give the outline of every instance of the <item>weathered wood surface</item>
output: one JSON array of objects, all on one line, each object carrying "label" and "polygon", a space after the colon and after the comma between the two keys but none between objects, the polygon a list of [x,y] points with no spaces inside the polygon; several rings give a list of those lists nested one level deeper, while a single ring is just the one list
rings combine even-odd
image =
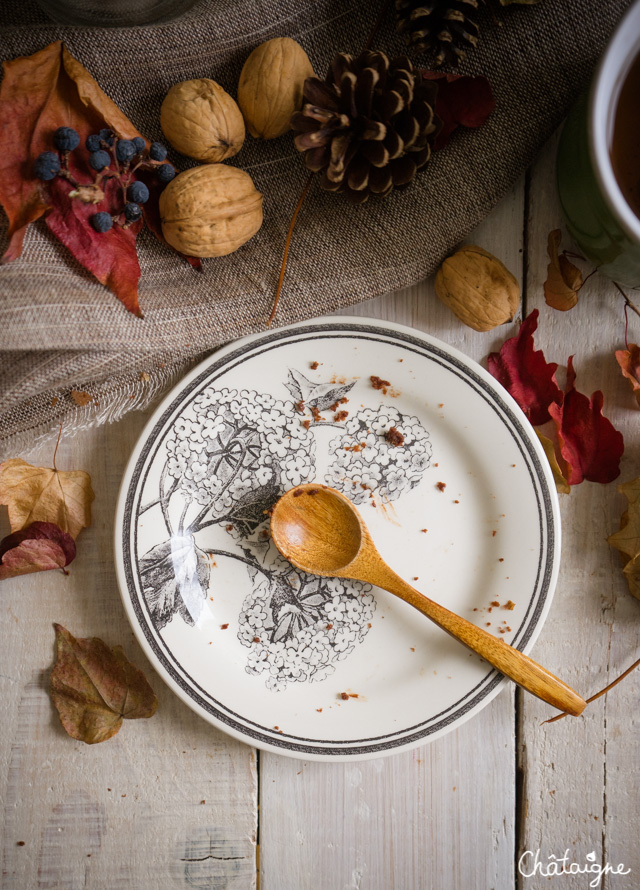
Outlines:
[{"label": "weathered wood surface", "polygon": [[[481,888],[497,890],[514,886],[515,739],[513,689],[506,689],[470,723],[425,747],[388,758],[354,764],[299,763],[266,753],[260,756],[260,788],[261,890],[344,890],[385,890]],[[434,334],[479,361],[517,329],[516,323],[482,335],[462,325],[436,297],[430,281],[356,308],[349,314],[381,318]],[[519,278],[523,265],[524,183],[520,183],[468,240],[496,253]]]},{"label": "weathered wood surface", "polygon": [[[575,353],[576,387],[588,395],[600,388],[605,394],[604,412],[626,438],[620,478],[609,486],[585,482],[561,497],[563,542],[561,570],[553,607],[533,654],[551,669],[561,669],[563,678],[587,698],[608,684],[637,659],[640,646],[640,603],[629,595],[618,553],[607,545],[606,536],[617,530],[626,501],[615,487],[640,475],[640,415],[628,381],[623,379],[613,353],[624,346],[625,324],[623,299],[617,290],[598,274],[586,282],[577,306],[568,313],[559,313],[544,305],[543,286],[547,265],[546,246],[548,232],[562,223],[555,190],[555,139],[541,155],[530,178],[527,227],[528,265],[526,296],[527,312],[537,307],[540,314],[536,343],[549,360],[565,366],[568,356]],[[595,863],[631,868],[631,874],[605,875],[601,885],[606,890],[636,890],[640,885],[640,851],[636,836],[640,813],[639,776],[638,695],[640,678],[634,673],[625,682],[588,707],[583,717],[540,726],[549,713],[537,701],[519,694],[518,767],[523,777],[522,813],[519,855],[540,849],[543,863],[552,854],[559,858],[569,851],[568,863],[588,864],[587,856],[595,852]],[[561,887],[573,890],[589,886],[584,874],[550,879],[520,877],[520,890],[562,883]],[[629,323],[629,342],[639,342],[640,319],[631,313]]]},{"label": "weathered wood surface", "polygon": [[[123,611],[112,560],[114,510],[123,469],[146,417],[131,413],[123,423],[87,432],[61,443],[57,457],[58,468],[83,468],[91,474],[95,495],[92,527],[83,532],[69,577],[53,571],[2,582],[2,645],[0,649],[0,676],[3,718],[0,724],[0,790],[3,814],[2,887],[8,890],[79,890],[83,888],[142,890],[189,887],[218,889],[253,887],[255,870],[257,773],[255,751],[208,726],[169,690],[151,668],[135,639]],[[90,747],[65,735],[47,692],[49,670],[54,658],[54,621],[64,624],[75,636],[99,636],[112,645],[122,644],[127,655],[145,671],[160,700],[157,714],[150,720],[126,721],[119,734],[108,742]],[[51,466],[52,445],[28,455],[32,462]]]},{"label": "weathered wood surface", "polygon": [[[579,718],[541,726],[552,710],[531,697],[507,688],[471,721],[428,746],[387,758],[353,764],[304,762],[255,751],[208,726],[170,693],[145,659],[128,626],[117,591],[111,555],[114,508],[123,467],[147,417],[132,413],[116,426],[87,431],[61,444],[57,465],[89,470],[97,494],[92,528],[84,532],[70,578],[52,572],[2,583],[3,644],[0,655],[3,719],[0,725],[0,793],[2,797],[3,886],[15,890],[98,890],[196,887],[211,890],[250,890],[259,873],[261,890],[539,890],[543,887],[587,888],[588,876],[526,877],[518,874],[518,858],[529,849],[546,864],[551,854],[585,866],[592,851],[599,864],[624,865],[631,873],[603,877],[605,890],[635,890],[640,884],[637,708],[640,677],[633,675]],[[562,366],[574,352],[580,391],[605,391],[605,411],[626,435],[621,482],[640,474],[637,407],[612,355],[624,342],[622,299],[597,275],[586,285],[577,308],[564,316],[543,305],[547,232],[561,223],[554,192],[552,145],[533,169],[526,191],[522,181],[469,239],[498,255],[526,285],[524,311],[541,308],[536,344]],[[604,540],[618,525],[624,502],[615,487],[586,482],[562,498],[563,550],[560,580],[550,616],[531,655],[587,696],[608,683],[637,657],[640,639],[640,604],[628,594],[617,555]],[[99,635],[112,644],[122,643],[128,655],[145,670],[160,697],[160,707],[154,719],[128,724],[108,743],[90,748],[65,736],[50,705],[45,686],[53,656],[53,620],[80,636]],[[518,328],[516,322],[483,335],[466,328],[435,298],[431,281],[355,308],[350,314],[389,319],[433,334],[481,361]],[[21,457],[49,464],[51,447]],[[631,315],[630,341],[640,338],[640,320]]]}]

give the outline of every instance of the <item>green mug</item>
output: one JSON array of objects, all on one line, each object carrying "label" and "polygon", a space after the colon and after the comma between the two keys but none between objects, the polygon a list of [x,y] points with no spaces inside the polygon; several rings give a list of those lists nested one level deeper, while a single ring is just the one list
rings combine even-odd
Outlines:
[{"label": "green mug", "polygon": [[559,143],[557,159],[557,183],[559,196],[568,231],[587,258],[594,262],[600,271],[612,280],[631,288],[640,288],[640,220],[626,201],[614,174],[610,152],[617,103],[621,88],[634,61],[640,52],[640,0],[636,0],[620,23],[599,64],[589,91],[579,99],[566,120]]}]

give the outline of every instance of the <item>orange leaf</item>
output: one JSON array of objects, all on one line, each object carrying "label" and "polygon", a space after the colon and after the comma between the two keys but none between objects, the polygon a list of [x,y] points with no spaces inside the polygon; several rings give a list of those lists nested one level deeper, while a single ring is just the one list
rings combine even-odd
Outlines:
[{"label": "orange leaf", "polygon": [[556,453],[555,447],[555,443],[537,429],[534,429],[536,433],[548,459],[550,467],[552,471],[557,491],[561,493],[570,494],[571,488],[560,467]]},{"label": "orange leaf", "polygon": [[578,300],[578,293],[583,283],[582,273],[564,254],[558,255],[561,239],[561,231],[557,229],[549,233],[548,240],[548,253],[550,262],[547,268],[547,278],[544,284],[544,291],[546,303],[553,308],[562,311],[566,311],[574,307]]},{"label": "orange leaf", "polygon": [[50,677],[50,693],[65,731],[74,738],[89,744],[95,744],[109,739],[119,731],[123,720],[152,717],[157,708],[157,699],[143,673],[127,659],[121,647],[109,648],[100,638],[76,639],[61,625],[55,623],[56,639],[56,661]]},{"label": "orange leaf", "polygon": [[615,352],[615,357],[621,369],[623,376],[629,380],[633,391],[639,406],[640,406],[640,347],[633,343],[628,345],[628,350],[619,350]]}]

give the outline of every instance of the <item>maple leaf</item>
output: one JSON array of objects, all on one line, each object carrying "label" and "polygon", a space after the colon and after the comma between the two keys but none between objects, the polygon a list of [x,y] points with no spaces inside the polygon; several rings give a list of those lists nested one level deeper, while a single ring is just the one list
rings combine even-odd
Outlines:
[{"label": "maple leaf", "polygon": [[640,348],[638,345],[631,343],[626,350],[619,350],[615,352],[615,357],[621,369],[623,376],[629,380],[638,405],[640,406]]},{"label": "maple leaf", "polygon": [[549,412],[556,426],[561,455],[568,465],[568,481],[570,485],[578,484],[584,480],[605,483],[613,481],[620,473],[619,463],[624,450],[623,436],[602,413],[604,397],[601,391],[594,392],[590,399],[575,389],[575,371],[573,365],[573,356],[569,356],[567,367],[567,383],[562,404],[553,403],[549,407]]},{"label": "maple leaf", "polygon": [[547,363],[542,351],[534,349],[533,334],[537,328],[538,309],[532,311],[522,323],[516,336],[505,341],[499,353],[491,353],[488,358],[488,370],[496,378],[515,400],[534,426],[542,425],[550,419],[549,405],[562,403],[563,395],[556,381],[555,374],[558,367],[557,363]]},{"label": "maple leaf", "polygon": [[309,408],[313,407],[320,411],[324,411],[346,396],[347,392],[355,385],[355,381],[347,384],[340,384],[332,382],[326,383],[316,383],[309,380],[297,370],[289,369],[289,378],[285,386],[291,394],[296,402],[302,401]]},{"label": "maple leaf", "polygon": [[561,241],[561,232],[559,228],[549,232],[547,249],[550,262],[547,268],[547,278],[544,284],[545,302],[553,308],[560,311],[567,311],[575,306],[578,301],[578,292],[583,284],[583,277],[581,272],[568,258],[565,254],[557,255]]},{"label": "maple leaf", "polygon": [[91,524],[91,504],[95,497],[91,485],[90,475],[83,471],[59,471],[54,468],[35,467],[20,459],[10,459],[0,465],[0,503],[8,507],[11,530],[15,532],[36,521],[55,523],[62,531],[68,532],[74,540],[83,528]]},{"label": "maple leaf", "polygon": [[50,678],[50,694],[64,729],[71,737],[89,744],[102,742],[114,736],[120,729],[123,720],[152,717],[157,708],[157,699],[142,671],[128,660],[121,646],[111,648],[99,638],[77,639],[61,625],[55,623],[56,639],[56,659]]},{"label": "maple leaf", "polygon": [[555,484],[558,492],[568,494],[570,493],[570,486],[561,469],[558,461],[553,440],[543,434],[540,430],[536,429],[535,431],[541,443],[544,450],[553,474]]},{"label": "maple leaf", "polygon": [[75,558],[76,550],[73,538],[53,523],[35,521],[25,528],[11,534],[0,541],[0,580],[31,573],[59,568],[63,569]]},{"label": "maple leaf", "polygon": [[180,615],[186,623],[192,626],[196,623],[201,613],[207,593],[210,573],[210,565],[205,552],[198,548],[190,535],[173,535],[170,540],[157,545],[143,555],[140,561],[140,575],[143,594],[148,605],[155,625],[159,630],[170,622],[176,614]]},{"label": "maple leaf", "polygon": [[422,70],[423,79],[436,81],[438,86],[435,111],[442,122],[442,128],[435,139],[434,150],[440,150],[447,145],[454,130],[461,125],[468,128],[477,128],[484,123],[496,106],[490,83],[485,76],[477,76],[459,75],[437,71]]}]

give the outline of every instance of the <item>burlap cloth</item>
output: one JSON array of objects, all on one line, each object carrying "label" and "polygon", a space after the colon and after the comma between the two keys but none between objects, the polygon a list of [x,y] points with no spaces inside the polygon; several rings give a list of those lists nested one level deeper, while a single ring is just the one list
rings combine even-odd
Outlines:
[{"label": "burlap cloth", "polygon": [[[257,236],[231,256],[204,261],[204,274],[198,274],[144,231],[138,241],[141,266],[140,301],[146,318],[134,318],[59,245],[41,222],[30,227],[21,259],[0,268],[0,457],[13,456],[62,422],[68,430],[120,417],[127,410],[145,405],[200,356],[222,342],[263,329],[272,303],[287,227],[307,174],[289,135],[267,143],[249,138],[239,155],[230,161],[248,171],[264,198],[265,223]],[[597,59],[629,0],[544,0],[537,6],[495,7],[496,23],[487,9],[481,21],[481,41],[461,70],[488,75],[498,103],[495,112],[481,130],[457,132],[448,148],[435,156],[410,189],[354,208],[339,196],[312,189],[297,223],[277,326],[315,316],[415,283],[429,275],[448,251],[485,216],[536,155],[588,81]],[[164,95],[175,81],[210,76],[235,96],[240,69],[250,50],[272,36],[289,35],[303,44],[317,72],[323,75],[335,51],[360,52],[381,8],[383,0],[204,0],[173,24],[144,28],[108,30],[59,27],[51,23],[33,0],[5,0],[0,6],[0,55],[3,60],[30,54],[60,37],[145,136],[162,141],[158,112]],[[389,8],[373,46],[393,55],[404,51]],[[80,408],[70,396],[71,389],[87,391],[94,400]],[[6,220],[0,212],[0,253],[6,248]],[[170,154],[170,159],[183,169],[186,159]],[[415,61],[428,68],[428,56]]]}]

